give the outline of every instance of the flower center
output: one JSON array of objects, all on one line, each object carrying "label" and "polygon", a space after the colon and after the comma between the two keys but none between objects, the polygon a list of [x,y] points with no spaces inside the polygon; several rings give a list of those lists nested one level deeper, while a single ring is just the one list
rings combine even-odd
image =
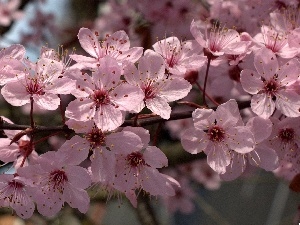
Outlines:
[{"label": "flower center", "polygon": [[274,96],[276,92],[277,92],[280,86],[276,80],[276,79],[273,78],[268,81],[264,81],[264,91],[268,94],[266,95],[273,96]]},{"label": "flower center", "polygon": [[24,187],[24,184],[16,181],[14,180],[13,180],[8,183],[9,187],[13,189],[13,190],[18,189],[20,189]]},{"label": "flower center", "polygon": [[144,158],[143,160],[143,155],[139,152],[133,152],[127,156],[127,160],[129,165],[133,168],[135,168],[146,165]]},{"label": "flower center", "polygon": [[96,108],[98,108],[102,105],[106,105],[110,103],[110,101],[109,96],[107,91],[101,90],[95,90],[93,96],[92,94],[92,99],[95,103],[96,104]]},{"label": "flower center", "polygon": [[31,142],[27,140],[21,140],[18,142],[19,148],[20,153],[24,156],[26,156],[30,155],[33,150],[33,145],[29,143]]},{"label": "flower center", "polygon": [[29,83],[28,82],[26,86],[26,90],[29,94],[33,95],[34,94],[40,95],[44,95],[45,93],[43,89],[43,86],[39,84],[38,80],[36,79],[31,79]]},{"label": "flower center", "polygon": [[156,95],[155,90],[153,86],[150,85],[152,84],[148,84],[148,85],[143,88],[142,88],[145,94],[145,96],[144,100],[149,99],[151,99],[155,97]]},{"label": "flower center", "polygon": [[209,129],[207,135],[209,136],[209,140],[215,142],[219,142],[223,141],[225,137],[225,133],[223,129],[221,127],[217,126],[213,126],[213,127]]},{"label": "flower center", "polygon": [[86,135],[86,139],[90,142],[90,147],[92,148],[96,148],[97,146],[101,146],[105,144],[105,139],[106,139],[105,135],[101,130],[96,127],[93,127],[91,131],[92,132],[90,132]]},{"label": "flower center", "polygon": [[49,180],[49,184],[50,182],[53,186],[53,189],[57,190],[61,193],[63,193],[64,189],[64,185],[68,180],[66,173],[62,170],[55,170],[50,173]]},{"label": "flower center", "polygon": [[283,143],[289,143],[293,141],[295,136],[295,134],[294,129],[290,128],[284,128],[286,129],[281,129],[279,132],[278,138],[279,137]]}]

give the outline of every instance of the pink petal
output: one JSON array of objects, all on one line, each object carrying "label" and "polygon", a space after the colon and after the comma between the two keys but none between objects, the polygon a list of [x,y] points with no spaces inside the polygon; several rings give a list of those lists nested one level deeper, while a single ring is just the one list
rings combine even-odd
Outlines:
[{"label": "pink petal", "polygon": [[79,55],[73,54],[69,56],[69,57],[78,63],[84,66],[89,68],[93,68],[97,67],[98,61],[97,59],[90,57]]},{"label": "pink petal", "polygon": [[261,142],[269,137],[272,131],[272,123],[269,119],[265,119],[260,117],[253,117],[249,119],[246,126],[249,127],[253,134],[255,139],[256,143],[260,143]]},{"label": "pink petal", "polygon": [[215,115],[217,122],[217,124],[225,128],[225,127],[229,127],[234,126],[240,121],[242,121],[242,119],[239,110],[236,100],[235,100],[232,99],[228,101],[220,105],[216,110]]},{"label": "pink petal", "polygon": [[89,120],[94,117],[96,109],[95,109],[93,100],[89,99],[82,99],[77,99],[71,102],[70,102],[66,109],[66,117],[77,120],[84,121]]},{"label": "pink petal", "polygon": [[139,88],[135,86],[128,84],[122,84],[117,87],[110,93],[111,99],[111,101],[118,105],[120,110],[127,111],[133,110],[137,108],[143,101],[144,97],[144,92]]},{"label": "pink petal", "polygon": [[128,63],[124,69],[124,76],[127,82],[132,85],[136,85],[141,83],[140,76],[140,75],[136,67],[133,63],[129,63],[129,65]]},{"label": "pink petal", "polygon": [[65,141],[65,143],[61,146],[57,152],[59,155],[60,153],[62,158],[63,156],[64,163],[68,164],[69,165],[78,165],[85,160],[88,156],[90,147],[88,141],[83,138],[79,136],[75,135],[69,140]]},{"label": "pink petal", "polygon": [[143,149],[143,145],[139,136],[132,132],[123,130],[122,132],[113,133],[109,134],[106,138],[106,145],[116,154],[130,154],[132,151],[141,149],[142,147]]},{"label": "pink petal", "polygon": [[89,174],[86,169],[83,168],[79,166],[68,165],[64,170],[66,172],[68,180],[68,183],[73,186],[80,189],[84,189],[88,188],[91,184],[91,179]]},{"label": "pink petal", "polygon": [[94,151],[94,153],[91,157],[92,164],[91,165],[91,169],[93,178],[96,182],[100,182],[104,184],[108,184],[112,183],[115,175],[115,169],[116,161],[115,154],[106,150],[103,149],[102,153],[98,150]]},{"label": "pink petal", "polygon": [[168,165],[168,160],[165,154],[158,148],[154,146],[148,146],[143,154],[143,157],[146,163],[152,167],[154,168],[158,168],[167,167]]},{"label": "pink petal", "polygon": [[60,76],[63,69],[63,65],[62,63],[51,59],[43,58],[39,60],[36,65],[36,76],[42,77],[46,80],[43,82],[47,82],[48,79],[51,80],[54,78],[58,78],[58,76]]},{"label": "pink petal", "polygon": [[60,100],[58,96],[53,94],[47,93],[43,95],[33,95],[33,99],[36,104],[42,109],[52,110],[56,110],[60,104]]},{"label": "pink petal", "polygon": [[178,78],[174,78],[170,80],[162,81],[163,82],[164,82],[162,86],[158,95],[163,98],[166,99],[167,102],[170,102],[178,100],[183,98],[187,96],[190,91],[192,87],[192,86],[189,82],[184,79]]},{"label": "pink petal", "polygon": [[250,153],[249,162],[254,166],[258,166],[266,170],[267,171],[272,171],[278,168],[278,157],[275,151],[267,146],[265,145],[258,145],[254,151]]},{"label": "pink petal", "polygon": [[215,112],[211,109],[196,109],[192,114],[194,125],[196,129],[202,130],[206,130],[207,128],[207,127],[211,126],[211,124],[210,122],[212,115],[214,120],[215,117],[214,116]]},{"label": "pink petal", "polygon": [[137,135],[138,135],[138,136],[141,140],[143,144],[143,145],[142,149],[143,148],[147,147],[149,142],[150,142],[150,134],[148,130],[144,128],[140,127],[132,127],[128,126],[122,129],[124,130],[121,131],[126,131],[131,132]]},{"label": "pink petal", "polygon": [[89,207],[90,200],[89,196],[85,190],[79,189],[68,184],[65,186],[65,190],[63,194],[64,196],[65,201],[73,208],[77,208],[81,213],[85,213],[88,211]]},{"label": "pink petal", "polygon": [[141,180],[141,185],[144,190],[152,195],[172,196],[175,195],[175,192],[169,181],[164,175],[160,173],[155,169],[148,167],[149,168],[145,168],[144,173],[140,175],[144,177],[145,178]]},{"label": "pink petal", "polygon": [[121,72],[121,68],[118,64],[116,60],[108,56],[106,56],[99,61],[100,65],[93,73],[92,76],[95,83],[98,88],[108,90],[114,87],[116,87],[120,80]]},{"label": "pink petal", "polygon": [[285,115],[289,117],[296,117],[300,116],[300,95],[299,95],[296,93],[291,91],[287,91],[281,90],[283,91],[278,91],[278,94],[276,95],[276,99],[275,103],[276,107],[277,108]]},{"label": "pink petal", "polygon": [[264,85],[262,80],[261,79],[261,75],[260,75],[256,72],[252,70],[245,69],[243,70],[242,70],[240,79],[243,89],[247,92],[253,95],[253,94],[257,94],[259,91],[263,89]]},{"label": "pink petal", "polygon": [[138,61],[141,57],[143,53],[143,48],[141,47],[133,47],[127,50],[122,52],[122,54],[119,54],[117,58],[115,58],[119,61],[123,61],[122,67],[126,61],[126,65],[129,62],[134,63]]},{"label": "pink petal", "polygon": [[240,126],[236,127],[229,128],[226,132],[226,135],[228,135],[227,143],[229,148],[239,153],[245,154],[246,153],[250,152],[254,149],[255,145],[254,137],[252,133],[249,128]]},{"label": "pink petal", "polygon": [[12,105],[15,106],[20,106],[30,103],[30,96],[27,92],[25,88],[22,83],[18,81],[16,82],[12,82],[7,84],[1,89],[1,93],[6,101]]},{"label": "pink petal", "polygon": [[203,48],[207,48],[207,42],[205,41],[203,36],[204,36],[200,30],[200,28],[198,24],[198,23],[193,20],[190,27],[190,30],[192,34],[196,40]]},{"label": "pink petal", "polygon": [[244,155],[243,154],[239,154],[235,152],[233,152],[231,157],[232,157],[230,165],[227,166],[226,171],[224,174],[220,174],[220,178],[225,181],[230,181],[235,179],[239,177],[244,171],[247,163]]},{"label": "pink petal", "polygon": [[259,74],[267,80],[268,80],[273,77],[276,72],[277,74],[278,68],[278,62],[276,56],[271,50],[266,48],[263,48],[257,52],[254,58],[254,63],[255,67]]},{"label": "pink petal", "polygon": [[191,128],[184,131],[183,132],[181,136],[181,143],[184,149],[185,150],[190,153],[192,154],[196,154],[205,150],[206,149],[209,142],[207,138],[207,134],[201,130],[193,129],[195,128]]},{"label": "pink petal", "polygon": [[231,158],[229,153],[225,146],[214,145],[210,144],[207,148],[206,150],[207,158],[207,162],[210,167],[219,174],[224,174],[226,171],[226,166],[228,166]]},{"label": "pink petal", "polygon": [[[113,50],[119,50],[121,51],[128,50],[130,46],[129,38],[125,31],[121,30],[122,31],[118,31],[107,37],[106,36],[106,40],[104,42],[103,46],[110,46],[114,46]],[[108,47],[108,51],[110,51],[109,47]]]},{"label": "pink petal", "polygon": [[275,104],[272,99],[271,96],[267,96],[266,94],[257,94],[253,96],[251,100],[251,108],[253,112],[262,117],[266,119],[270,117],[273,113],[275,109]]},{"label": "pink petal", "polygon": [[83,121],[78,121],[73,119],[69,119],[65,124],[71,129],[72,129],[77,133],[87,133],[92,129],[94,125],[94,121],[93,120]]},{"label": "pink petal", "polygon": [[96,36],[90,29],[86,28],[82,28],[79,30],[78,37],[78,38],[82,48],[92,56],[96,58],[100,58],[100,50],[101,48],[97,37]]},{"label": "pink petal", "polygon": [[147,108],[151,110],[154,113],[160,116],[164,119],[169,119],[170,117],[171,112],[171,108],[165,99],[161,97],[157,96],[156,97],[152,99],[148,99],[146,100],[146,104]]},{"label": "pink petal", "polygon": [[162,57],[157,53],[151,50],[147,50],[144,54],[144,56],[139,60],[139,64],[138,66],[141,79],[145,81],[148,81],[148,79],[160,80],[161,79],[164,77],[165,69],[164,61]]},{"label": "pink petal", "polygon": [[170,37],[169,37],[163,40],[161,40],[152,45],[153,48],[155,52],[156,52],[163,56],[166,56],[170,50],[173,51],[176,47],[176,49],[180,48],[180,42],[178,38],[174,36]]},{"label": "pink petal", "polygon": [[48,93],[57,94],[72,94],[76,88],[76,81],[68,78],[62,77],[64,78],[60,78],[56,79],[52,85],[47,86],[46,92]]},{"label": "pink petal", "polygon": [[110,131],[115,129],[121,125],[124,121],[123,115],[119,109],[111,105],[103,105],[96,111],[94,119],[95,123],[98,127],[100,129],[104,131]]},{"label": "pink petal", "polygon": [[18,60],[22,60],[25,56],[26,51],[24,47],[25,46],[23,46],[19,44],[14,44],[6,48],[3,48],[0,52],[0,59],[7,58],[13,58]]},{"label": "pink petal", "polygon": [[278,80],[279,80],[281,85],[286,86],[291,85],[291,84],[296,82],[299,77],[299,68],[300,64],[298,60],[294,59],[292,59],[286,63],[282,66],[281,66],[279,71],[278,72]]}]

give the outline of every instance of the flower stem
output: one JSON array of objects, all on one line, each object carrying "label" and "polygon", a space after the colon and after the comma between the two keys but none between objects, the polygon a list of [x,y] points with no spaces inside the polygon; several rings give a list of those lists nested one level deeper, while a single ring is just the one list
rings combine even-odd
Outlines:
[{"label": "flower stem", "polygon": [[203,94],[202,98],[203,104],[204,106],[208,106],[206,102],[206,98],[205,100],[206,94],[206,89],[207,81],[209,70],[210,65],[211,61],[211,57],[208,56],[208,61],[206,71],[204,83]]}]

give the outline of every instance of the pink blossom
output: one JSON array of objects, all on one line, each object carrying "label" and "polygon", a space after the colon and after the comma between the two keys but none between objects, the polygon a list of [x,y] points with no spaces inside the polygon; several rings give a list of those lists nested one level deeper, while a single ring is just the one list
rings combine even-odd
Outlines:
[{"label": "pink blossom", "polygon": [[141,56],[143,51],[143,47],[136,47],[130,48],[130,44],[129,39],[127,35],[124,31],[118,31],[111,35],[106,36],[105,40],[99,42],[98,37],[98,33],[96,32],[94,33],[90,30],[86,28],[81,28],[78,34],[78,38],[82,48],[93,57],[89,57],[75,54],[69,56],[74,60],[80,64],[88,68],[96,68],[98,65],[99,67],[100,59],[105,56],[109,56],[117,60],[120,65],[124,65],[129,62],[135,63]]},{"label": "pink blossom", "polygon": [[171,108],[168,103],[174,101],[178,100],[184,97],[188,94],[192,87],[190,83],[182,78],[176,77],[165,78],[165,70],[164,61],[162,57],[157,53],[151,50],[147,50],[144,55],[139,61],[138,69],[137,70],[134,64],[129,64],[124,70],[124,75],[127,82],[132,85],[138,86],[140,90],[142,90],[144,94],[144,103],[140,104],[136,111],[140,111],[145,105],[154,113],[160,116],[165,119],[169,119],[171,111]]},{"label": "pink blossom", "polygon": [[253,40],[256,44],[256,46],[254,46],[254,50],[260,49],[260,48],[264,47],[271,50],[277,55],[283,58],[292,58],[298,54],[299,50],[295,47],[291,47],[288,43],[288,37],[287,33],[276,31],[273,27],[265,26],[265,25],[261,27],[261,33],[257,34],[254,38]]},{"label": "pink blossom", "polygon": [[66,110],[66,116],[69,118],[81,121],[93,120],[99,129],[106,131],[115,129],[123,123],[124,119],[123,111],[129,111],[135,109],[142,102],[143,96],[142,91],[138,88],[129,84],[120,82],[121,71],[122,69],[118,64],[116,60],[108,56],[100,59],[100,66],[93,72],[92,77],[86,74],[78,75],[77,88],[73,94],[78,98],[69,104]]},{"label": "pink blossom", "polygon": [[214,56],[220,56],[226,54],[234,55],[238,55],[243,53],[247,50],[248,43],[241,41],[240,36],[238,32],[232,29],[228,29],[224,27],[218,27],[215,24],[210,30],[209,37],[206,32],[206,38],[200,30],[198,23],[193,20],[190,27],[190,30],[196,40],[200,45]]},{"label": "pink blossom", "polygon": [[254,148],[254,139],[253,135],[249,129],[239,125],[242,123],[237,104],[235,100],[229,100],[229,101],[219,106],[218,107],[215,112],[211,109],[196,109],[192,114],[194,123],[194,127],[186,130],[182,135],[181,140],[184,149],[192,154],[196,154],[203,151],[207,154],[207,161],[211,168],[221,175],[226,172],[226,168],[229,164],[231,159],[230,154],[232,150],[239,153],[246,153],[251,152]]},{"label": "pink blossom", "polygon": [[14,210],[15,210],[17,215],[24,219],[27,219],[31,217],[35,209],[35,206],[30,196],[32,192],[31,187],[27,185],[23,178],[21,177],[8,174],[1,174],[0,177],[0,206],[3,207],[10,207]]},{"label": "pink blossom", "polygon": [[[40,156],[36,164],[25,167],[19,168],[18,173],[20,175],[27,178],[32,181],[31,185],[35,190],[32,197],[37,204],[38,211],[44,216],[51,217],[60,211],[64,203],[67,202],[71,207],[76,208],[83,213],[87,212],[89,205],[89,197],[85,189],[89,187],[91,183],[90,177],[87,170],[77,165],[84,160],[83,154],[63,154],[66,152],[58,150],[57,152],[52,152],[50,151]],[[61,148],[65,148],[64,144]]]},{"label": "pink blossom", "polygon": [[258,115],[264,118],[269,118],[273,113],[276,107],[285,115],[289,117],[296,117],[300,116],[299,107],[300,109],[300,97],[294,90],[287,88],[298,80],[299,72],[299,63],[297,59],[292,59],[279,68],[276,56],[270,49],[263,49],[258,51],[254,58],[254,64],[256,71],[248,69],[243,70],[241,73],[241,83],[245,91],[253,95],[251,101],[251,110]]},{"label": "pink blossom", "polygon": [[160,54],[164,59],[166,68],[170,74],[182,76],[189,70],[198,70],[206,61],[206,57],[198,55],[201,50],[200,46],[198,45],[196,41],[188,41],[180,42],[177,37],[169,37],[163,40],[156,42],[153,46],[154,51]]},{"label": "pink blossom", "polygon": [[272,118],[272,122],[274,123],[274,128],[272,133],[269,139],[269,143],[271,147],[275,149],[278,155],[280,160],[282,160],[287,157],[288,161],[293,161],[295,160],[291,158],[294,156],[294,153],[299,154],[300,138],[300,130],[299,126],[300,118],[299,117],[295,118],[286,118],[280,121],[278,119]]},{"label": "pink blossom", "polygon": [[115,177],[114,186],[118,190],[126,193],[137,189],[142,189],[151,194],[149,195],[154,195],[171,196],[175,194],[175,192],[172,186],[174,179],[160,173],[156,168],[161,168],[167,166],[168,162],[167,158],[161,150],[154,146],[147,146],[150,139],[149,132],[143,128],[137,127],[127,127],[122,130],[125,131],[129,131],[133,132],[138,135],[141,139],[143,145],[141,149],[138,145],[136,148],[131,148],[129,153],[123,154],[118,153],[116,156],[117,163],[116,166],[116,173]]},{"label": "pink blossom", "polygon": [[123,154],[130,153],[130,149],[135,148],[142,148],[141,139],[137,135],[130,131],[113,132],[113,133],[102,130],[97,127],[92,120],[84,122],[72,120],[70,120],[65,123],[70,127],[68,128],[74,129],[76,133],[82,133],[83,137],[76,135],[69,140],[65,142],[64,146],[68,146],[63,149],[67,154],[77,154],[84,155],[83,158],[87,158],[90,151],[93,153],[90,158],[91,160],[91,174],[94,182],[99,182],[104,185],[110,185],[113,183],[115,176],[115,169],[116,163],[115,154]]},{"label": "pink blossom", "polygon": [[231,151],[231,160],[230,165],[228,165],[226,169],[226,173],[220,175],[222,179],[227,181],[236,179],[238,177],[246,170],[246,167],[250,165],[260,167],[268,171],[272,171],[278,167],[278,157],[274,149],[268,146],[267,140],[271,134],[272,130],[272,122],[268,119],[264,119],[260,117],[253,117],[248,121],[246,126],[250,128],[251,132],[254,134],[255,142],[255,146],[254,150],[248,153],[244,154],[239,153]]},{"label": "pink blossom", "polygon": [[[2,138],[0,144],[0,160],[4,162],[14,162],[14,167],[17,168],[24,162],[24,166],[28,164],[28,162],[33,163],[38,157],[38,155],[36,151],[35,152],[34,144],[30,142],[30,138],[26,135],[23,136],[16,142],[11,143],[12,139],[20,132],[22,131],[19,130],[4,130],[4,132],[7,136],[9,138]],[[8,123],[13,124],[10,120],[4,117],[1,117],[4,121]]]},{"label": "pink blossom", "polygon": [[21,106],[30,103],[31,97],[36,104],[36,105],[42,109],[53,110],[57,109],[60,103],[60,100],[57,94],[68,94],[72,92],[75,88],[75,81],[65,77],[61,77],[61,72],[63,68],[61,63],[50,59],[42,58],[35,64],[28,61],[27,62],[28,69],[24,70],[25,76],[17,80],[18,81],[8,83],[2,88],[1,93],[6,101],[15,106]]}]

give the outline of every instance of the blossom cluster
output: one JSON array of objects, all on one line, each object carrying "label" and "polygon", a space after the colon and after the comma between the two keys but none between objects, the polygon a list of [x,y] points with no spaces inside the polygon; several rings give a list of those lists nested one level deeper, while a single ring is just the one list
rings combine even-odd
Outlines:
[{"label": "blossom cluster", "polygon": [[[44,216],[52,217],[58,213],[66,202],[84,214],[88,211],[90,199],[87,190],[94,184],[107,191],[109,197],[116,191],[125,195],[136,208],[139,193],[162,197],[171,210],[180,210],[187,213],[194,209],[191,200],[195,195],[185,174],[189,174],[194,180],[211,189],[219,188],[220,180],[230,181],[244,174],[247,167],[258,167],[292,180],[300,171],[300,92],[299,85],[300,63],[298,59],[300,51],[300,33],[299,9],[293,5],[283,8],[276,8],[264,16],[269,19],[269,25],[263,25],[260,30],[251,30],[244,21],[239,21],[243,32],[223,26],[221,19],[231,24],[225,14],[220,13],[220,21],[209,23],[198,18],[188,21],[191,39],[183,41],[174,35],[156,41],[150,49],[131,46],[128,34],[123,30],[102,36],[99,32],[86,28],[81,28],[77,35],[83,54],[72,53],[67,57],[46,46],[41,49],[39,58],[35,63],[25,57],[26,51],[24,45],[14,44],[0,51],[0,76],[1,94],[6,102],[15,107],[30,105],[30,126],[25,130],[4,130],[6,137],[0,140],[0,160],[6,163],[13,162],[14,174],[0,174],[0,206],[12,208],[21,218],[30,218],[35,209]],[[159,117],[159,121],[176,120],[173,116],[178,108],[178,101],[185,98],[181,103],[188,107],[194,107],[191,113],[192,120],[184,119],[166,123],[175,139],[180,140],[184,150],[192,154],[203,153],[207,160],[197,160],[187,165],[179,165],[173,170],[164,170],[168,165],[168,159],[148,130],[140,125],[139,121],[144,118]],[[60,147],[42,154],[38,150],[36,145],[40,141],[35,134],[39,131],[35,123],[33,113],[36,109],[43,111],[61,110],[62,127],[73,131]],[[237,1],[236,8],[221,1],[211,0],[210,12],[230,10],[235,18],[242,11],[241,1]],[[136,6],[151,22],[160,21],[165,15],[160,15],[155,9],[147,10],[148,1],[141,1]],[[168,10],[167,15],[173,15],[184,3],[173,6],[164,5]],[[62,95],[73,95],[72,99],[63,107]],[[9,119],[1,116],[2,125],[13,124]],[[133,118],[130,127],[124,123],[127,118]],[[164,1],[158,1],[160,9]],[[212,13],[210,19],[216,19]],[[128,0],[128,7],[133,4]]]}]

